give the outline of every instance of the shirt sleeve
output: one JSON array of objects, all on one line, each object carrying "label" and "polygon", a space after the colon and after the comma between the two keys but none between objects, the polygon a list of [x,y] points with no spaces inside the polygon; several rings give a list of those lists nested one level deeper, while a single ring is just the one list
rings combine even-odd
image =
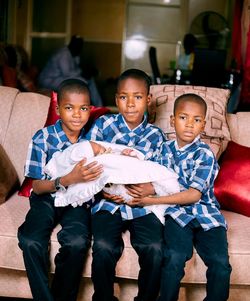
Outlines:
[{"label": "shirt sleeve", "polygon": [[45,148],[44,138],[40,135],[37,136],[35,135],[29,145],[28,150],[25,166],[24,176],[32,178],[35,179],[45,179],[44,167],[46,163],[47,154]]},{"label": "shirt sleeve", "polygon": [[203,152],[202,150],[196,159],[195,157],[193,170],[191,171],[191,175],[189,179],[188,180],[188,186],[198,190],[202,193],[204,193],[208,190],[214,185],[214,181],[218,173],[219,166],[211,151],[207,149],[204,149]]}]

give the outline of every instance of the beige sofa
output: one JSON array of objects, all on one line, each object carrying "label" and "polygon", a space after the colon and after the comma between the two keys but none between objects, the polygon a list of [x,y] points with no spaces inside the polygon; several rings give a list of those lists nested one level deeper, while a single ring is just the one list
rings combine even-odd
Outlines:
[{"label": "beige sofa", "polygon": [[[32,93],[21,93],[16,89],[5,87],[0,87],[0,141],[17,171],[20,182],[23,182],[23,170],[28,144],[35,131],[43,126],[45,122],[49,105],[49,98],[43,95]],[[31,298],[31,295],[23,262],[21,250],[19,249],[16,235],[18,226],[22,223],[29,208],[28,198],[18,196],[16,193],[0,206],[0,296]],[[229,227],[228,235],[230,259],[233,270],[231,278],[230,301],[250,301],[250,218],[236,213],[224,211]],[[137,257],[129,242],[129,236],[127,232],[124,236],[125,242],[125,249],[117,267],[117,281],[115,285],[115,291],[120,301],[131,301],[136,294],[138,269]],[[194,301],[202,300],[205,292],[205,266],[195,252],[193,257],[187,264],[185,277],[182,282],[182,286],[179,301]],[[227,115],[232,140],[250,147],[250,135],[246,139],[245,131],[249,129],[250,112]],[[82,281],[79,293],[79,300],[90,301],[93,290],[90,277],[91,265],[91,252],[90,250],[83,273]],[[58,249],[56,237],[57,228],[54,232],[51,239],[51,250],[52,274],[54,269],[53,258]]]}]

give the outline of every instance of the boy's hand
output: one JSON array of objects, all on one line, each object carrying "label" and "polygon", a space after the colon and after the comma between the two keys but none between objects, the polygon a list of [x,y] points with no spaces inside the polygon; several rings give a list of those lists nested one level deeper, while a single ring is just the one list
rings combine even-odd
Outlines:
[{"label": "boy's hand", "polygon": [[154,197],[150,197],[146,196],[148,197],[139,198],[135,198],[127,202],[127,206],[128,205],[132,207],[137,206],[143,207],[143,206],[155,204]]},{"label": "boy's hand", "polygon": [[95,180],[100,176],[103,171],[103,169],[102,165],[96,165],[99,163],[95,161],[85,165],[86,161],[86,159],[84,159],[79,162],[76,165],[70,173],[69,172],[70,179],[72,183],[68,183],[70,184],[82,182],[86,182]]},{"label": "boy's hand", "polygon": [[110,200],[118,204],[122,204],[126,202],[124,200],[121,196],[117,195],[110,194],[106,192],[102,191],[103,197],[108,200]]},{"label": "boy's hand", "polygon": [[140,198],[145,197],[150,195],[154,195],[155,193],[153,185],[150,183],[145,183],[141,184],[133,184],[125,185],[126,189],[128,190],[128,194],[134,198]]}]

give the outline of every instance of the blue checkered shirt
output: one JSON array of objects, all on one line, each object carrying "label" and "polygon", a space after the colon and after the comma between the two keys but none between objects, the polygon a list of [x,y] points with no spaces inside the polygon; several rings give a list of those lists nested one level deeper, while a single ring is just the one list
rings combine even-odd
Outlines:
[{"label": "blue checkered shirt", "polygon": [[[86,138],[90,140],[104,141],[126,145],[130,147],[133,147],[142,152],[145,156],[145,160],[157,161],[159,158],[161,145],[165,139],[163,132],[158,128],[148,123],[146,117],[140,125],[134,129],[130,130],[121,114],[115,114],[111,115],[105,115],[96,120],[96,121],[88,133]],[[133,208],[127,205],[119,205],[111,201],[102,199],[93,204],[92,211],[93,214],[101,210],[107,210],[113,214],[120,208],[122,218],[125,220],[132,219],[143,216],[150,213],[149,209],[138,207]]]},{"label": "blue checkered shirt", "polygon": [[174,205],[166,209],[165,214],[170,216],[179,224],[184,227],[192,220],[196,217],[202,228],[206,231],[214,227],[222,226],[226,228],[226,222],[219,209],[219,204],[214,195],[214,181],[218,173],[219,167],[217,162],[209,146],[203,142],[202,143],[198,136],[193,142],[179,149],[176,141],[166,141],[162,146],[162,156],[160,160],[161,164],[173,169],[179,176],[179,182],[181,189],[181,191],[189,189],[191,187],[198,190],[202,193],[201,199],[196,203],[188,205]]},{"label": "blue checkered shirt", "polygon": [[[47,163],[52,157],[55,152],[64,150],[72,144],[67,137],[65,133],[62,128],[61,120],[58,120],[55,124],[44,128],[37,131],[33,137],[29,145],[24,174],[27,178],[28,177],[35,179],[46,179],[46,176],[44,172],[44,168]],[[84,140],[84,130],[82,130],[78,138],[78,142]]]}]

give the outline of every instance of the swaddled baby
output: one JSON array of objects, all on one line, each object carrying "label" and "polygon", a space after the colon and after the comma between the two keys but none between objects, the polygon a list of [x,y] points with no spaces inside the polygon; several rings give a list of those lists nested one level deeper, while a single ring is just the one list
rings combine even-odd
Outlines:
[{"label": "swaddled baby", "polygon": [[[124,184],[135,184],[151,182],[157,195],[166,195],[178,192],[180,191],[179,187],[177,174],[164,166],[152,161],[144,161],[144,155],[138,150],[122,145],[99,141],[98,142],[86,141],[72,145],[62,152],[56,152],[48,163],[45,168],[45,173],[53,179],[68,173],[73,169],[75,165],[85,157],[87,160],[87,164],[96,161],[103,166],[103,172],[97,180],[70,185],[66,191],[57,191],[55,194],[55,206],[66,206],[70,204],[75,207],[88,201],[94,197],[94,195],[103,190],[111,194],[120,195],[126,201],[131,199],[127,192]],[[166,205],[151,205],[150,208],[163,223]]]}]

